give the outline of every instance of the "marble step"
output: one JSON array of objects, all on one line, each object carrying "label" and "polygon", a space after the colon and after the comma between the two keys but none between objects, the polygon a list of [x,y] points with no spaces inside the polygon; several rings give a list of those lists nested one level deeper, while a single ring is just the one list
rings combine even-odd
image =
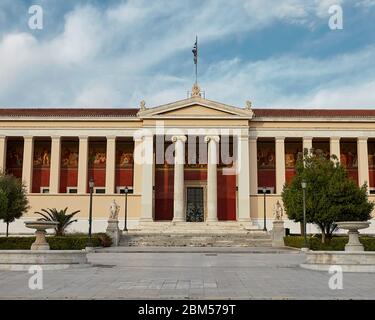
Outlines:
[{"label": "marble step", "polygon": [[213,235],[204,234],[198,235],[186,234],[182,235],[172,234],[161,234],[157,235],[143,234],[129,234],[121,237],[120,246],[132,246],[147,247],[151,246],[158,247],[162,246],[165,247],[182,247],[186,246],[205,247],[209,246],[214,247],[272,247],[271,237],[267,234],[265,234],[260,237],[251,237],[248,235],[235,235],[231,234],[223,235]]}]

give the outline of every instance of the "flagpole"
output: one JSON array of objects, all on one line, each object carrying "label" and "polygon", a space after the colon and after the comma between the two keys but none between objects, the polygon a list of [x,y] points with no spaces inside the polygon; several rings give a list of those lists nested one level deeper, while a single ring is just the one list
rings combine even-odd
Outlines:
[{"label": "flagpole", "polygon": [[196,68],[195,67],[196,71],[196,86],[198,83],[198,36],[196,36],[196,46],[197,54],[197,58],[196,62],[197,61],[195,66]]}]

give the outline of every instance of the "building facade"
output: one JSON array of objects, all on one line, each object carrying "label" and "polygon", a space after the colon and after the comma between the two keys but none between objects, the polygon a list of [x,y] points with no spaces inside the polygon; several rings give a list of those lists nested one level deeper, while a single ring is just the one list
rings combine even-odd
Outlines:
[{"label": "building facade", "polygon": [[[263,226],[263,216],[266,212],[268,228],[272,226],[274,205],[281,200],[280,194],[284,184],[293,178],[297,157],[306,149],[313,149],[328,155],[336,155],[347,169],[349,176],[359,184],[368,183],[370,200],[375,200],[375,110],[336,110],[262,109],[252,108],[249,101],[243,109],[204,99],[197,90],[188,99],[148,109],[143,101],[137,109],[0,109],[0,168],[22,180],[26,186],[31,207],[27,216],[11,225],[11,232],[26,232],[22,222],[34,217],[34,212],[44,208],[62,208],[69,207],[70,211],[80,210],[78,223],[72,226],[71,231],[87,231],[89,205],[89,180],[94,182],[93,195],[94,231],[105,231],[110,205],[114,198],[120,207],[120,220],[123,221],[125,203],[124,188],[131,190],[127,197],[129,228],[162,221],[201,223],[216,223],[235,221],[242,225]],[[298,231],[300,227],[289,221],[286,226]],[[0,232],[4,232],[5,226],[0,222]],[[263,189],[267,191],[265,207]]]}]

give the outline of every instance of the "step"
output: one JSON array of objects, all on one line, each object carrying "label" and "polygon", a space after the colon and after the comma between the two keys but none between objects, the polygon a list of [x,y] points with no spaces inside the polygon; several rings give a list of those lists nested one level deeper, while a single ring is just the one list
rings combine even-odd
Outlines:
[{"label": "step", "polygon": [[182,247],[187,246],[204,247],[208,246],[223,247],[271,247],[272,243],[270,235],[266,233],[260,234],[248,233],[250,234],[203,234],[179,233],[161,234],[151,234],[142,232],[144,233],[129,233],[121,237],[120,246],[132,246],[147,247],[151,246],[156,247]]}]

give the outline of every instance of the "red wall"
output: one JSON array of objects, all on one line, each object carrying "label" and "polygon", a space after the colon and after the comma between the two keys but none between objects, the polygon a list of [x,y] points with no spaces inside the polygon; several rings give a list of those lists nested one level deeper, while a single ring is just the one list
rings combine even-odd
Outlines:
[{"label": "red wall", "polygon": [[[104,168],[95,168],[93,169],[88,169],[88,181],[92,178],[93,178],[95,185],[95,187],[105,187],[106,173],[106,169]],[[89,187],[87,182],[87,191],[89,194]]]},{"label": "red wall", "polygon": [[66,193],[67,191],[66,187],[77,187],[78,183],[78,169],[74,168],[62,168],[60,172],[60,193]]},{"label": "red wall", "polygon": [[217,173],[217,179],[218,211],[218,219],[222,221],[236,220],[236,175],[223,175],[220,168]]},{"label": "red wall", "polygon": [[50,169],[48,168],[34,168],[33,172],[32,189],[32,193],[40,193],[40,187],[49,187],[50,173]]},{"label": "red wall", "polygon": [[375,187],[375,171],[374,169],[370,169],[369,172],[369,187]]},{"label": "red wall", "polygon": [[291,183],[292,180],[295,175],[296,174],[295,169],[286,169],[285,171],[285,175],[286,183],[289,183],[287,184]]},{"label": "red wall", "polygon": [[348,169],[347,172],[348,173],[348,177],[352,179],[358,184],[359,184],[358,171],[357,169]]},{"label": "red wall", "polygon": [[275,169],[261,169],[263,170],[258,170],[258,184],[259,188],[262,188],[263,186],[270,187],[274,187],[275,189],[276,183],[276,173]]},{"label": "red wall", "polygon": [[174,172],[173,167],[169,169],[159,169],[155,170],[155,220],[173,220],[173,206],[174,176]]},{"label": "red wall", "polygon": [[119,186],[133,186],[133,170],[132,168],[129,168],[125,169],[116,169],[115,180],[116,187]]}]

